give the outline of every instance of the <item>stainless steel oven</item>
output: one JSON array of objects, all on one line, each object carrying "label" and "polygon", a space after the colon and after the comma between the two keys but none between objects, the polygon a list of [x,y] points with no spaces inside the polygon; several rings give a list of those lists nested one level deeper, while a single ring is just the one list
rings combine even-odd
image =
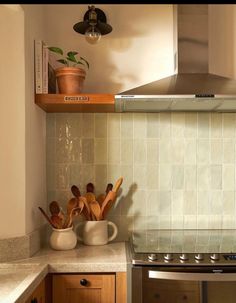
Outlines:
[{"label": "stainless steel oven", "polygon": [[131,272],[131,303],[197,303],[231,303],[236,302],[236,230],[143,230],[132,233],[130,240]]}]

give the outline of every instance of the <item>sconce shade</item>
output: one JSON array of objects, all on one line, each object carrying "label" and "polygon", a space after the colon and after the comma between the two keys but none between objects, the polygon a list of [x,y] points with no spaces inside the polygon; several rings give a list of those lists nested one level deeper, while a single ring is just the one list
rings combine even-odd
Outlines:
[{"label": "sconce shade", "polygon": [[[102,35],[105,35],[111,32],[112,31],[112,27],[108,24],[106,22],[106,16],[104,12],[101,9],[95,8],[95,11],[97,15],[97,21],[96,26]],[[89,19],[90,8],[85,14],[82,22],[79,22],[74,25],[73,28],[75,31],[81,34],[85,34],[86,30],[91,26]]]}]

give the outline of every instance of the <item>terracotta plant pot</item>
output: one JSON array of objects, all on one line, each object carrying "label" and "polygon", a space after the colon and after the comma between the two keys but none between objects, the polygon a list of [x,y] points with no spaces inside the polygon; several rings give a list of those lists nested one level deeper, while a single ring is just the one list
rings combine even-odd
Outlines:
[{"label": "terracotta plant pot", "polygon": [[59,93],[64,94],[75,94],[80,93],[82,92],[86,73],[83,69],[76,67],[64,67],[60,68],[57,68],[55,71],[58,87]]}]

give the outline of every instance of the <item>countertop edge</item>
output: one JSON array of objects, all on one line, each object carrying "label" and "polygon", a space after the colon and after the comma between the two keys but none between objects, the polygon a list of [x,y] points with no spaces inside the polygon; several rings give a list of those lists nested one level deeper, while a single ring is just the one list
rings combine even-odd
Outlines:
[{"label": "countertop edge", "polygon": [[32,294],[34,290],[46,276],[48,273],[48,265],[44,264],[43,264],[36,266],[36,268],[14,289],[4,301],[4,303],[21,303],[26,301],[28,297]]},{"label": "countertop edge", "polygon": [[[30,258],[11,262],[8,263],[10,265],[14,265],[18,266],[26,264],[34,265],[35,267],[32,272],[28,275],[26,277],[5,299],[4,297],[4,303],[24,303],[27,299],[33,292],[40,283],[47,275],[48,273],[53,274],[59,274],[66,273],[64,274],[85,273],[106,273],[127,272],[128,261],[127,250],[127,242],[120,242],[123,247],[124,251],[122,252],[123,260],[118,260],[118,262],[97,262],[85,263],[80,261],[68,263],[65,261],[59,262],[61,261],[54,262],[51,260],[47,260],[46,262],[40,261],[36,258],[34,256]],[[5,265],[7,268],[7,263],[1,263],[3,267],[3,269]]]}]

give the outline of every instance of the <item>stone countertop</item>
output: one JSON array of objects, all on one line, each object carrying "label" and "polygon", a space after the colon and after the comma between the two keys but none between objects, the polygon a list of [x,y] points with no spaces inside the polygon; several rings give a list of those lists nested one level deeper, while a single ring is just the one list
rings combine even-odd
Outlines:
[{"label": "stone countertop", "polygon": [[89,246],[78,244],[75,249],[66,251],[56,251],[49,248],[45,248],[41,250],[31,258],[23,259],[8,263],[0,263],[0,303],[23,303],[31,294],[48,273],[58,273],[103,272],[126,272],[127,268],[126,242],[116,242],[101,246],[100,246]]}]

